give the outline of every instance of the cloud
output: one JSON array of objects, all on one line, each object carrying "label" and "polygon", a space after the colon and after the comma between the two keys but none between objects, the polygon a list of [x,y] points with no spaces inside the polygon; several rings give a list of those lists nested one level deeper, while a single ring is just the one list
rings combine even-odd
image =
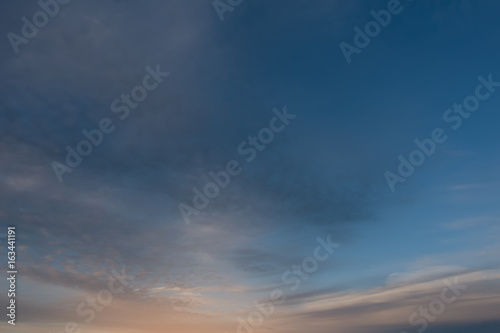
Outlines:
[{"label": "cloud", "polygon": [[433,279],[428,279],[438,271],[444,270],[431,268],[427,275],[419,272],[410,279],[405,279],[405,283],[392,284],[363,291],[344,291],[318,294],[306,294],[300,302],[296,300],[293,304],[301,304],[300,310],[289,308],[285,317],[289,322],[290,329],[299,322],[306,321],[313,324],[318,332],[328,332],[331,326],[342,332],[368,332],[372,329],[392,331],[393,327],[397,327],[401,330],[412,330],[407,318],[420,306],[427,306],[435,298],[440,296],[442,289],[446,287],[445,279],[452,281],[457,278],[460,284],[468,287],[454,304],[449,305],[437,321],[428,325],[451,326],[493,321],[497,319],[493,309],[500,299],[500,294],[491,292],[493,286],[498,286],[500,282],[500,273],[496,271],[479,271],[459,273],[445,274]]}]

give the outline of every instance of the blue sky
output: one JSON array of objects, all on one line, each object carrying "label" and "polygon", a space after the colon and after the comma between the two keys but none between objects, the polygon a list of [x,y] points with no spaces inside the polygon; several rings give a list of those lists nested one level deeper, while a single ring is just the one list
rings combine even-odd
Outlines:
[{"label": "blue sky", "polygon": [[[499,154],[500,86],[454,131],[442,114],[475,93],[481,77],[500,83],[498,2],[465,0],[401,1],[403,10],[348,63],[339,45],[343,42],[355,45],[355,27],[364,28],[373,18],[370,12],[388,9],[388,0],[242,1],[220,19],[211,1],[93,1],[60,3],[58,12],[26,43],[13,47],[7,35],[12,32],[22,36],[23,16],[31,20],[40,7],[35,0],[5,4],[0,23],[5,38],[0,46],[0,203],[0,228],[15,225],[18,232],[19,292],[18,325],[0,324],[3,332],[63,332],[65,323],[75,322],[83,332],[296,332],[313,329],[319,332],[417,332],[423,325],[408,322],[413,312],[439,298],[446,281],[460,280],[468,288],[424,329],[429,333],[465,332],[498,333],[500,202]],[[413,141],[428,139],[437,127],[449,137],[393,192],[383,176],[388,171],[398,174],[398,156],[408,157],[417,147]],[[225,170],[230,160],[236,160],[243,170],[187,223],[178,207],[182,202],[193,207],[193,188],[201,189],[212,180],[209,173]],[[103,119],[109,119],[116,128],[59,182],[52,163],[66,164],[67,145],[76,150],[86,131],[97,129]],[[78,306],[104,289],[121,268],[135,276],[92,320],[77,312]],[[319,239],[329,238],[340,246],[292,291],[282,275],[314,255]],[[294,115],[250,163],[237,151],[240,144],[269,127],[276,115],[286,113]],[[157,84],[123,121],[110,105],[146,82]],[[284,290],[288,299],[260,324],[250,324],[255,299],[266,303],[275,288]],[[170,73],[158,82],[146,67]]]}]

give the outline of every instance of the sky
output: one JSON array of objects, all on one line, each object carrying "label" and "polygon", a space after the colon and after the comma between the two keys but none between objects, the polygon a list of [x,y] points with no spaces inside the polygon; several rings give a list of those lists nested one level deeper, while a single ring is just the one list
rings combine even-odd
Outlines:
[{"label": "sky", "polygon": [[0,265],[8,278],[7,227],[16,227],[16,295],[7,297],[10,284],[6,278],[0,280],[3,309],[15,298],[15,326],[4,310],[0,331],[18,333],[165,333],[337,332],[342,333],[499,333],[500,324],[500,184],[499,163],[500,79],[498,38],[500,3],[492,0],[316,0],[312,1],[216,0],[87,0],[4,1],[0,19],[0,127]]}]

